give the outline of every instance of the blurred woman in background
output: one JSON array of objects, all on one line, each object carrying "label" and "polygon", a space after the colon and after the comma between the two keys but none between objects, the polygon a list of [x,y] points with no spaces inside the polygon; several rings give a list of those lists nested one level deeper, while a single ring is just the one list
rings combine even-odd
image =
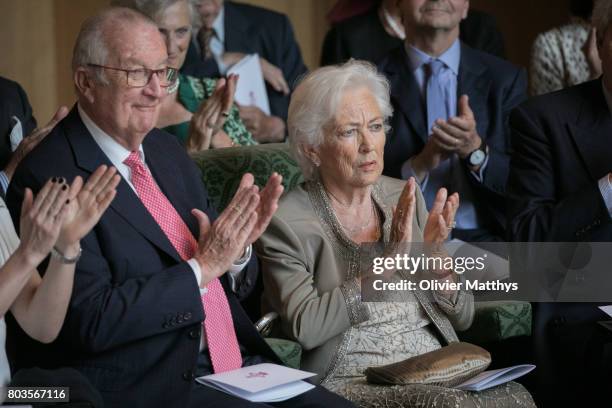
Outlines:
[{"label": "blurred woman in background", "polygon": [[530,92],[532,96],[548,93],[594,79],[601,75],[601,63],[597,50],[596,35],[595,28],[591,26],[591,17],[595,0],[570,0],[570,23],[554,28],[538,35],[532,47],[530,67]]}]

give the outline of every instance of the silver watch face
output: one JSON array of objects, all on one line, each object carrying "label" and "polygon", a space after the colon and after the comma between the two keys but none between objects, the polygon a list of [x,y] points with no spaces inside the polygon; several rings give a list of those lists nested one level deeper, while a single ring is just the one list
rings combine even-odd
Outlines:
[{"label": "silver watch face", "polygon": [[472,166],[478,166],[482,164],[484,162],[486,154],[483,150],[478,149],[470,154],[469,159],[469,164]]}]

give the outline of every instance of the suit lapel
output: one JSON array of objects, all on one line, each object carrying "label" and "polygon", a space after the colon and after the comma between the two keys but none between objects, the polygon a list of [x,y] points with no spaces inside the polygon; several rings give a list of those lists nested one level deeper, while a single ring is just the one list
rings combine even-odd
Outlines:
[{"label": "suit lapel", "polygon": [[567,125],[569,132],[573,139],[588,171],[593,180],[598,180],[611,170],[610,159],[612,156],[612,117],[603,93],[601,80],[590,82],[588,95],[582,101],[576,123],[568,123]]},{"label": "suit lapel", "polygon": [[[178,261],[182,260],[168,239],[134,192],[123,178],[117,188],[117,195],[109,206],[153,244]],[[77,166],[91,174],[102,164],[112,166],[111,162],[99,147],[81,120],[75,105],[66,123],[67,137],[74,152]]]},{"label": "suit lapel", "polygon": [[251,25],[249,19],[245,17],[235,5],[230,2],[225,2],[224,7],[224,35],[225,51],[231,51],[246,52],[251,50],[248,32]]},{"label": "suit lapel", "polygon": [[391,98],[395,100],[405,118],[406,118],[415,133],[425,142],[428,140],[428,131],[426,125],[426,112],[423,105],[423,100],[415,78],[407,64],[407,57],[403,45],[391,52],[389,61],[385,68],[385,72],[390,81],[391,91]]},{"label": "suit lapel", "polygon": [[476,119],[478,133],[481,137],[486,138],[488,124],[487,103],[487,99],[491,84],[491,80],[483,74],[487,71],[487,67],[481,63],[470,48],[462,44],[461,47],[461,56],[459,70],[457,92],[457,102],[463,93],[469,96],[469,103]]}]

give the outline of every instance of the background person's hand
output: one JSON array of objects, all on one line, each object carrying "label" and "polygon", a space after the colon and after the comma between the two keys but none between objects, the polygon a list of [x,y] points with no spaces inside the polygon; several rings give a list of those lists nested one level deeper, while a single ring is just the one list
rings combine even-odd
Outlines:
[{"label": "background person's hand", "polygon": [[34,199],[32,191],[26,187],[21,209],[20,226],[20,244],[18,249],[23,255],[30,266],[35,267],[46,258],[58,239],[61,227],[68,213],[67,203],[69,195],[68,186],[63,178],[54,177],[46,183]]},{"label": "background person's hand", "polygon": [[4,170],[10,181],[18,165],[25,156],[44,139],[58,123],[60,121],[70,112],[66,106],[60,106],[51,120],[42,128],[37,128],[28,136],[24,137],[11,157]]},{"label": "background person's hand", "polygon": [[232,66],[244,58],[247,54],[242,53],[238,52],[225,52],[226,53],[223,53],[221,59],[222,57],[223,64],[228,68]]},{"label": "background person's hand", "polygon": [[447,120],[437,119],[433,128],[431,137],[438,145],[442,149],[450,153],[453,152],[457,153],[460,158],[465,158],[472,152],[480,147],[481,143],[481,139],[477,132],[475,117],[469,105],[469,99],[467,95],[462,95],[459,100],[458,105],[458,115]]},{"label": "background person's hand", "polygon": [[218,80],[213,94],[206,100],[202,102],[197,111],[194,113],[190,122],[188,138],[186,143],[186,147],[189,152],[195,152],[208,149],[213,145],[213,147],[224,147],[227,143],[227,139],[223,137],[219,139],[215,140],[215,136],[222,128],[227,118],[227,115],[232,106],[238,76],[234,75],[230,75],[227,79],[222,78]]},{"label": "background person's hand", "polygon": [[449,157],[449,153],[440,147],[431,136],[427,141],[421,152],[412,159],[411,163],[414,174],[421,184],[425,178],[427,173],[437,168],[441,162],[445,160]]},{"label": "background person's hand", "polygon": [[96,225],[104,212],[108,207],[116,194],[116,188],[121,179],[115,168],[102,165],[90,176],[84,186],[81,176],[77,176],[73,181],[69,189],[69,204],[67,204],[67,212],[56,247],[67,257],[77,256],[79,241]]},{"label": "background person's hand", "polygon": [[223,275],[233,263],[237,259],[242,255],[255,226],[258,222],[258,216],[257,209],[260,201],[259,190],[255,183],[252,175],[248,173],[243,176],[238,189],[228,206],[211,225],[208,216],[203,212],[197,209],[192,209],[192,214],[197,218],[200,230],[197,249],[194,258],[199,264],[202,272],[201,287],[205,287],[208,282]]},{"label": "background person's hand", "polygon": [[262,110],[255,106],[238,105],[240,116],[248,130],[253,135],[254,139],[261,143],[270,142],[280,142],[284,140],[285,132],[285,123],[278,117],[270,115],[266,115]]},{"label": "background person's hand", "polygon": [[289,87],[284,77],[282,70],[276,66],[272,64],[265,59],[260,57],[260,63],[264,79],[271,85],[273,89],[285,95],[288,95],[290,91]]}]

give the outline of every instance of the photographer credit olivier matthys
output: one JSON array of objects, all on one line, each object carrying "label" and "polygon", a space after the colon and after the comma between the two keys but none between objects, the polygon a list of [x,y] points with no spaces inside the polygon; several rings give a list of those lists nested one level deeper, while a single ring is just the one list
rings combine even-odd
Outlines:
[{"label": "photographer credit olivier matthys", "polygon": [[465,282],[456,282],[432,280],[422,280],[418,282],[403,279],[398,281],[390,282],[385,282],[382,280],[375,280],[372,284],[375,291],[384,291],[388,290],[395,291],[416,290],[417,288],[421,290],[456,291],[461,290],[463,285],[465,285],[465,290],[492,291],[501,291],[508,292],[518,290],[518,284],[514,282],[510,283],[506,282],[502,282],[498,280],[492,281],[466,280]]}]

